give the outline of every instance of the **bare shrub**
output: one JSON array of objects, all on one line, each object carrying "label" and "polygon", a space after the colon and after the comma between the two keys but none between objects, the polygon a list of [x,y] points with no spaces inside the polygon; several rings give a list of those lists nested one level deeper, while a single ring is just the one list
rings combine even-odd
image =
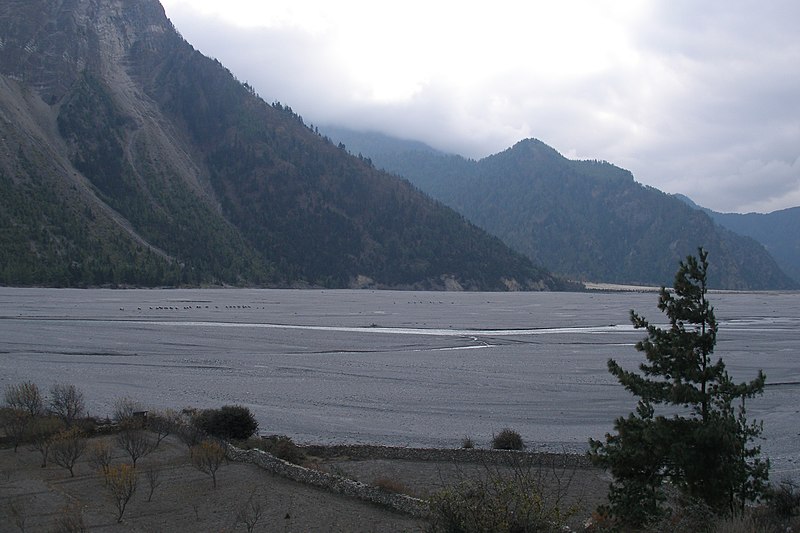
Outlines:
[{"label": "bare shrub", "polygon": [[88,451],[88,457],[90,465],[101,472],[104,477],[108,472],[109,467],[112,455],[112,450],[109,441],[96,439],[91,442]]},{"label": "bare shrub", "polygon": [[211,476],[213,488],[216,488],[216,473],[223,463],[225,459],[225,448],[220,442],[211,439],[207,439],[191,449],[191,459],[194,466],[199,470]]},{"label": "bare shrub", "polygon": [[75,420],[84,415],[85,407],[84,396],[82,392],[73,385],[61,384],[56,383],[50,388],[50,408],[53,413],[64,421],[67,427],[71,427]]},{"label": "bare shrub", "polygon": [[76,462],[84,452],[88,443],[80,431],[73,427],[72,429],[64,431],[55,436],[50,447],[50,454],[53,460],[56,464],[65,468],[70,472],[70,476],[74,478],[74,467]]},{"label": "bare shrub", "polygon": [[154,464],[149,466],[144,470],[145,480],[147,481],[149,492],[148,490],[147,502],[151,502],[153,494],[156,488],[160,486],[162,482],[161,475],[163,471],[162,465]]},{"label": "bare shrub", "polygon": [[130,456],[134,469],[136,466],[137,460],[147,455],[155,450],[156,444],[154,439],[147,431],[140,429],[125,429],[117,435],[116,443]]},{"label": "bare shrub", "polygon": [[37,385],[32,382],[25,382],[15,385],[10,385],[6,387],[4,398],[6,405],[12,409],[25,411],[29,416],[34,417],[41,415],[44,411],[44,401]]},{"label": "bare shrub", "polygon": [[247,501],[238,510],[235,520],[235,525],[244,524],[248,533],[252,533],[256,525],[260,519],[263,513],[263,509],[260,501],[255,497],[255,493],[251,493]]},{"label": "bare shrub", "polygon": [[8,516],[13,524],[18,528],[20,532],[24,533],[26,528],[27,521],[30,515],[29,508],[29,503],[27,499],[23,498],[14,498],[8,505]]},{"label": "bare shrub", "polygon": [[385,477],[379,477],[373,480],[372,485],[386,492],[398,494],[412,495],[412,491],[400,481]]},{"label": "bare shrub", "polygon": [[145,411],[143,404],[133,399],[127,397],[123,397],[116,400],[114,404],[113,418],[118,423],[128,428],[141,427],[145,420],[135,417],[135,414]]},{"label": "bare shrub", "polygon": [[475,448],[475,444],[472,438],[468,436],[466,436],[462,439],[461,444],[461,448],[464,449],[471,449]]},{"label": "bare shrub", "polygon": [[[714,520],[713,528],[709,530],[718,533],[766,533],[770,531],[759,525],[749,513],[745,513],[745,515],[739,516],[730,516],[724,517]],[[777,533],[783,533],[790,530],[778,531],[780,530],[773,530]],[[670,531],[680,531],[674,529]]]},{"label": "bare shrub", "polygon": [[770,508],[778,518],[785,519],[800,515],[800,485],[792,480],[786,479],[781,482],[777,485],[771,487],[767,492],[767,496]]},{"label": "bare shrub", "polygon": [[11,442],[15,453],[17,452],[18,446],[24,441],[28,426],[33,419],[27,410],[15,408],[3,408],[0,412],[0,425],[2,425],[4,432]]},{"label": "bare shrub", "polygon": [[[767,504],[763,504],[746,508],[745,512],[740,514],[721,517],[713,522],[711,530],[715,533],[786,533],[800,531],[800,513],[793,516],[783,516],[773,507],[773,503],[768,501]],[[777,487],[773,487],[767,492],[769,493]]]},{"label": "bare shrub", "polygon": [[295,444],[290,437],[283,435],[272,435],[262,438],[258,447],[261,449],[281,459],[294,464],[300,464],[306,459],[305,452]]},{"label": "bare shrub", "polygon": [[52,444],[54,436],[64,429],[64,425],[59,419],[50,417],[32,419],[27,430],[27,435],[26,439],[30,444],[32,449],[40,452],[42,459],[41,468],[46,468],[50,448]]},{"label": "bare shrub", "polygon": [[655,533],[668,533],[688,531],[695,533],[711,533],[716,529],[716,525],[723,519],[708,505],[704,501],[697,499],[687,501],[676,494],[670,494],[668,498],[669,504],[668,510],[658,521],[648,525],[648,531]]},{"label": "bare shrub", "polygon": [[567,505],[565,500],[570,484],[575,472],[556,464],[543,464],[529,457],[519,457],[500,467],[484,466],[484,476],[466,478],[435,493],[429,498],[430,512],[430,531],[435,533],[457,531],[468,533],[491,531],[501,533],[524,531],[551,532],[562,531],[568,519],[577,512],[577,505]]},{"label": "bare shrub", "polygon": [[117,522],[121,524],[126,507],[136,490],[138,481],[136,471],[131,465],[123,464],[110,466],[105,476],[106,485],[111,495],[117,511]]},{"label": "bare shrub", "polygon": [[179,428],[180,424],[180,415],[175,411],[167,409],[163,411],[157,411],[148,413],[146,424],[147,429],[156,435],[156,440],[155,445],[157,448],[161,441]]},{"label": "bare shrub", "polygon": [[82,533],[87,531],[83,516],[83,509],[80,501],[73,501],[60,509],[58,518],[56,520],[56,531],[60,533]]},{"label": "bare shrub", "polygon": [[207,437],[205,432],[190,422],[181,421],[176,430],[177,437],[190,449],[199,444]]}]

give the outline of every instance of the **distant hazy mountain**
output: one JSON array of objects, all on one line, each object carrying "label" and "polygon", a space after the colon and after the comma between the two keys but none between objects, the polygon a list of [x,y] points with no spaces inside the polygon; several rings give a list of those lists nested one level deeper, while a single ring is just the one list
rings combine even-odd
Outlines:
[{"label": "distant hazy mountain", "polygon": [[407,178],[424,191],[462,213],[470,220],[537,262],[562,275],[586,281],[656,285],[671,285],[677,262],[701,246],[709,250],[711,262],[710,282],[716,287],[734,289],[784,289],[796,286],[761,245],[751,238],[738,235],[715,224],[709,216],[658,190],[635,182],[631,173],[606,162],[568,160],[539,140],[526,140],[501,153],[476,161],[439,153],[432,149],[414,149],[405,141],[392,145],[392,139],[371,133],[362,138],[354,131],[345,136],[331,129],[333,140],[348,138],[347,148],[368,157],[379,167]]},{"label": "distant hazy mountain", "polygon": [[0,283],[80,286],[106,284],[166,285],[214,283],[235,285],[500,289],[554,289],[565,285],[529,260],[400,179],[377,170],[364,160],[350,155],[305,125],[288,106],[264,103],[249,86],[238,81],[221,64],[198,53],[174,29],[157,0],[3,0],[0,9]]},{"label": "distant hazy mountain", "polygon": [[[342,143],[348,151],[356,155],[360,154],[367,157],[371,154],[383,161],[394,156],[410,152],[419,152],[443,156],[448,154],[435,149],[420,141],[400,139],[375,132],[360,132],[336,126],[328,126],[323,128],[325,134],[337,143]],[[351,144],[358,149],[352,149]]]},{"label": "distant hazy mountain", "polygon": [[687,197],[683,195],[675,195],[680,199],[705,212],[717,223],[739,234],[751,237],[761,243],[775,259],[778,265],[791,277],[800,284],[800,207],[789,208],[765,214],[757,213],[740,214],[736,213],[721,213],[699,206]]}]

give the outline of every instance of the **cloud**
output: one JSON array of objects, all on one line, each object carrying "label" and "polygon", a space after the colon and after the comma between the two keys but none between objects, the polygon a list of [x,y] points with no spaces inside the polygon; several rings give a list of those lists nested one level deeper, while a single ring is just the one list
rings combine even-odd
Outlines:
[{"label": "cloud", "polygon": [[[280,100],[315,124],[332,123],[422,140],[438,148],[477,158],[503,150],[524,137],[536,137],[573,157],[605,159],[633,171],[638,180],[669,192],[682,192],[704,206],[723,211],[768,210],[798,205],[800,198],[800,40],[796,36],[800,5],[792,0],[777,0],[767,3],[737,0],[631,2],[568,0],[556,3],[498,1],[494,3],[408,1],[402,4],[297,0],[265,6],[240,0],[224,3],[165,0],[169,16],[188,40],[206,54],[217,58],[243,81],[248,81],[267,101]],[[244,21],[235,11],[257,6]]]}]

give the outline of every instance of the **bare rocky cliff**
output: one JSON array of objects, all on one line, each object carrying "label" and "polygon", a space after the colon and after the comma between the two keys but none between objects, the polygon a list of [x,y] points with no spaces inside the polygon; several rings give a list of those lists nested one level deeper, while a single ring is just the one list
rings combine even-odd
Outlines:
[{"label": "bare rocky cliff", "polygon": [[173,30],[160,4],[154,0],[129,1],[121,0],[74,0],[43,2],[24,0],[5,0],[0,7],[0,60],[4,74],[18,80],[35,89],[45,102],[52,104],[57,102],[69,91],[81,72],[88,68],[116,80],[124,70],[124,64],[132,45],[157,42]]},{"label": "bare rocky cliff", "polygon": [[[197,191],[201,191],[198,181],[201,171],[188,155],[187,150],[170,124],[161,118],[156,104],[146,96],[127,70],[128,59],[132,46],[156,46],[165,39],[174,38],[174,31],[158,1],[82,1],[48,2],[49,10],[42,9],[34,2],[17,0],[3,3],[0,9],[0,63],[3,75],[0,87],[0,110],[5,128],[8,154],[23,154],[30,150],[35,151],[37,164],[48,161],[50,168],[41,173],[41,178],[51,180],[50,186],[59,190],[67,186],[76,203],[85,205],[116,230],[125,234],[135,243],[171,261],[171,256],[141,236],[127,218],[97,196],[90,180],[72,164],[78,148],[60,134],[58,121],[62,108],[88,71],[103,83],[114,106],[124,114],[128,122],[121,140],[124,150],[123,157],[130,162],[135,175],[137,168],[155,165],[169,169],[183,183]],[[20,174],[9,167],[14,157],[4,160],[9,175]],[[143,176],[135,177],[143,183]]]}]

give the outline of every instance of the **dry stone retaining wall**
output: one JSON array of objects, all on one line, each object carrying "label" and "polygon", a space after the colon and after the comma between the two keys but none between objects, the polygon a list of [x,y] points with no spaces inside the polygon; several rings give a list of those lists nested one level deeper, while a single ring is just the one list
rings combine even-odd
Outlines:
[{"label": "dry stone retaining wall", "polygon": [[[323,458],[344,457],[353,460],[379,459],[460,463],[466,462],[497,465],[508,465],[522,461],[530,465],[545,465],[566,468],[588,468],[592,466],[586,455],[572,454],[534,453],[480,449],[451,449],[417,448],[364,445],[310,445],[300,447],[306,454]],[[376,487],[340,476],[307,468],[290,463],[258,449],[243,450],[228,444],[227,455],[230,460],[255,464],[265,470],[289,479],[325,489],[335,493],[382,505],[408,515],[424,519],[428,514],[428,505],[426,501],[401,494],[391,493]]]},{"label": "dry stone retaining wall", "polygon": [[593,466],[586,455],[578,454],[565,454],[538,452],[526,452],[485,449],[414,448],[370,445],[309,445],[300,447],[306,454],[322,458],[341,457],[357,460],[379,459],[457,463],[464,462],[497,465],[507,465],[521,460],[531,464],[559,465],[568,468],[589,468]]},{"label": "dry stone retaining wall", "polygon": [[270,472],[292,480],[318,487],[340,494],[379,504],[408,515],[420,518],[426,517],[428,513],[428,506],[426,501],[400,494],[390,493],[373,486],[339,476],[299,466],[280,459],[266,452],[256,449],[244,450],[228,445],[227,456],[230,460],[254,464]]}]

